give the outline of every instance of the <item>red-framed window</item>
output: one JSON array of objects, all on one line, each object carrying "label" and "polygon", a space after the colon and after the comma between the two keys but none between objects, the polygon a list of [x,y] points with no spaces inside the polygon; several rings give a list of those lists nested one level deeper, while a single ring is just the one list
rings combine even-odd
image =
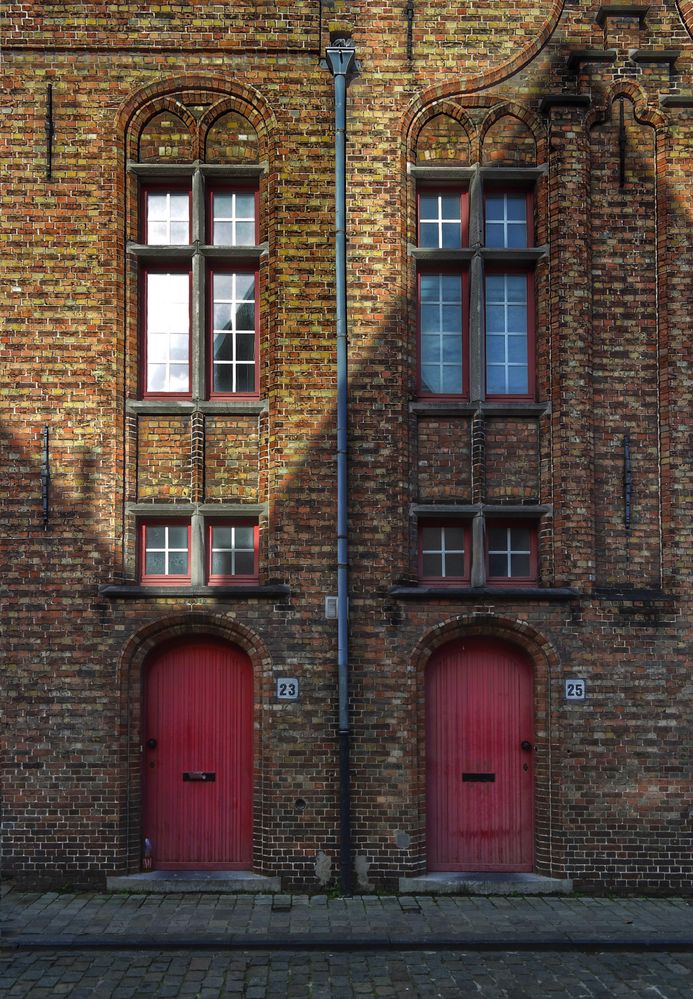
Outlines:
[{"label": "red-framed window", "polygon": [[507,584],[518,585],[530,585],[537,582],[537,532],[536,523],[520,520],[488,520],[486,527],[486,556],[487,582],[491,585]]},{"label": "red-framed window", "polygon": [[258,579],[258,562],[259,530],[257,521],[249,519],[215,519],[207,524],[207,563],[208,581],[210,585],[249,583],[255,583]]},{"label": "red-framed window", "polygon": [[139,526],[140,580],[143,585],[177,585],[189,583],[191,578],[191,525],[189,520],[173,519],[148,519],[140,522]]},{"label": "red-framed window", "polygon": [[207,209],[207,240],[210,245],[239,247],[257,245],[259,241],[258,235],[259,197],[257,187],[249,185],[225,184],[213,186],[208,192]]},{"label": "red-framed window", "polygon": [[192,243],[192,227],[190,187],[172,184],[156,184],[143,187],[141,191],[140,217],[141,221],[141,238],[143,243],[157,245],[188,245]]},{"label": "red-framed window", "polygon": [[451,585],[468,583],[470,579],[471,555],[471,529],[469,524],[459,520],[450,521],[426,520],[418,523],[418,575],[421,580],[439,585]]},{"label": "red-framed window", "polygon": [[423,397],[465,397],[468,393],[468,270],[459,268],[441,268],[435,269],[423,268],[417,273],[418,292],[418,394]]},{"label": "red-framed window", "polygon": [[460,249],[468,244],[469,221],[468,217],[469,203],[467,190],[456,187],[431,188],[421,186],[417,191],[418,246],[422,248],[449,249]]},{"label": "red-framed window", "polygon": [[534,246],[534,198],[533,191],[524,189],[497,187],[493,186],[484,191],[484,246],[489,249],[519,249]]},{"label": "red-framed window", "polygon": [[487,267],[484,278],[485,358],[486,398],[534,399],[535,395],[535,299],[533,271],[499,266]]},{"label": "red-framed window", "polygon": [[208,370],[209,398],[232,397],[257,397],[259,389],[258,380],[259,318],[257,305],[258,271],[219,262],[208,268],[208,325],[209,329]]},{"label": "red-framed window", "polygon": [[143,266],[140,272],[141,328],[143,363],[141,373],[142,395],[146,397],[191,397],[191,271],[189,266],[158,264]]}]

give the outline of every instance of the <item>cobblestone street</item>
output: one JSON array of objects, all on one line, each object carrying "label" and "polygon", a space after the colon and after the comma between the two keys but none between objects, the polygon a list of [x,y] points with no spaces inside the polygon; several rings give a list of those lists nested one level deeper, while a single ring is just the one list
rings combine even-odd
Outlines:
[{"label": "cobblestone street", "polygon": [[401,952],[336,953],[105,952],[82,953],[24,952],[4,958],[0,978],[0,994],[7,999],[47,999],[63,995],[75,999],[149,999],[153,997],[214,999],[219,996],[241,996],[245,999],[402,999],[475,996],[494,997],[585,997],[628,996],[688,999],[693,993],[693,954],[576,953],[545,953]]}]

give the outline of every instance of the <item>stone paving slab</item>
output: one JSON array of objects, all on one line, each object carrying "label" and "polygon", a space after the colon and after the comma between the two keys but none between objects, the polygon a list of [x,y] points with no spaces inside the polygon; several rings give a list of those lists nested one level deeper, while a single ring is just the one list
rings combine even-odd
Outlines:
[{"label": "stone paving slab", "polygon": [[315,947],[418,948],[426,946],[483,948],[582,947],[693,948],[693,900],[685,898],[659,899],[636,898],[528,897],[355,896],[351,898],[329,898],[325,896],[283,895],[279,906],[272,895],[236,896],[207,894],[129,895],[12,892],[3,897],[0,909],[0,938],[4,947],[56,946],[152,947],[186,946],[237,948],[244,946],[255,948],[282,946],[290,949]]}]

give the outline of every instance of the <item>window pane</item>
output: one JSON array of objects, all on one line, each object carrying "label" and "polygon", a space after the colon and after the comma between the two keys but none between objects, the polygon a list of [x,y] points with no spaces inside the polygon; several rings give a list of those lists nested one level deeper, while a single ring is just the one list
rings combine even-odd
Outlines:
[{"label": "window pane", "polygon": [[525,305],[508,305],[507,312],[508,331],[525,333],[527,330],[527,311]]},{"label": "window pane", "polygon": [[488,530],[488,545],[490,551],[503,551],[507,550],[507,532],[505,527],[490,527]]},{"label": "window pane", "polygon": [[214,527],[212,531],[212,548],[231,548],[233,539],[233,529],[227,526]]},{"label": "window pane", "polygon": [[213,245],[225,245],[230,246],[233,242],[233,224],[230,222],[220,222],[215,220],[213,231]]},{"label": "window pane", "polygon": [[155,220],[166,220],[168,216],[167,207],[167,197],[166,193],[154,193],[152,192],[147,194],[147,215],[149,223]]},{"label": "window pane", "polygon": [[236,293],[238,299],[254,300],[254,289],[255,279],[254,274],[238,273],[236,276]]},{"label": "window pane", "polygon": [[421,542],[423,550],[437,549],[441,548],[441,527],[426,526],[421,529]]},{"label": "window pane", "polygon": [[440,196],[441,212],[443,220],[460,220],[460,197],[456,194],[444,194]]},{"label": "window pane", "polygon": [[527,203],[525,195],[506,195],[507,211],[507,215],[508,219],[517,222],[526,222],[526,209]]},{"label": "window pane", "polygon": [[486,276],[486,298],[487,302],[496,304],[505,302],[505,287],[504,276],[491,274]]},{"label": "window pane", "polygon": [[444,222],[442,225],[442,248],[449,249],[456,249],[461,247],[461,227],[460,223],[450,223]]},{"label": "window pane", "polygon": [[238,364],[236,370],[236,391],[242,393],[251,393],[255,391],[255,376],[254,365]]},{"label": "window pane", "polygon": [[447,554],[445,562],[445,576],[464,576],[465,567],[464,564],[464,555],[460,554]]},{"label": "window pane", "polygon": [[250,330],[254,331],[255,325],[255,308],[253,303],[244,303],[236,307],[236,329],[241,330]]},{"label": "window pane", "polygon": [[252,552],[254,545],[254,526],[238,526],[236,529],[236,545],[237,549],[250,549]]},{"label": "window pane", "polygon": [[238,334],[236,337],[236,359],[239,361],[253,361],[255,350],[255,338],[254,334]]},{"label": "window pane", "polygon": [[236,236],[235,245],[244,246],[251,246],[255,244],[255,222],[236,222]]},{"label": "window pane", "polygon": [[172,193],[170,196],[170,208],[171,220],[180,221],[184,221],[187,227],[189,216],[189,199],[187,193]]},{"label": "window pane", "polygon": [[235,558],[235,567],[237,575],[253,575],[255,569],[253,552],[237,551]]},{"label": "window pane", "polygon": [[172,222],[170,229],[170,245],[183,245],[189,243],[189,226],[187,221],[185,222]]},{"label": "window pane", "polygon": [[219,333],[214,334],[214,357],[215,361],[233,361],[233,337],[231,334]]},{"label": "window pane", "polygon": [[161,552],[162,553],[147,552],[145,559],[145,575],[165,575],[165,553]]},{"label": "window pane", "polygon": [[462,315],[460,306],[449,306],[447,305],[442,307],[442,330],[448,332],[457,332],[461,331],[462,325]]},{"label": "window pane", "polygon": [[213,575],[228,576],[233,575],[233,556],[231,552],[213,552],[211,571]]},{"label": "window pane", "polygon": [[172,364],[170,368],[169,382],[168,391],[180,393],[187,392],[189,387],[189,376],[188,365]]},{"label": "window pane", "polygon": [[517,365],[508,367],[508,388],[507,390],[509,394],[527,394],[528,390],[528,383],[527,370],[526,366]]},{"label": "window pane", "polygon": [[233,366],[229,364],[214,365],[214,383],[213,388],[215,392],[222,393],[231,393],[234,391],[233,380]]},{"label": "window pane", "polygon": [[214,304],[214,330],[232,330],[232,307],[229,303]]},{"label": "window pane", "polygon": [[455,275],[448,275],[444,274],[440,276],[441,288],[441,300],[447,303],[454,303],[461,302],[461,281],[459,276]]},{"label": "window pane", "polygon": [[487,221],[486,228],[486,246],[490,248],[503,248],[505,245],[505,228],[503,224],[496,223]]},{"label": "window pane", "polygon": [[440,361],[441,339],[437,336],[422,336],[421,341],[421,353],[422,361],[431,363]]},{"label": "window pane", "polygon": [[225,300],[230,301],[232,297],[233,285],[233,275],[225,273],[215,273],[213,280],[213,295],[215,301]]},{"label": "window pane", "polygon": [[507,298],[509,302],[526,302],[526,298],[527,280],[525,275],[509,274],[505,276],[507,291]]},{"label": "window pane", "polygon": [[166,382],[167,370],[166,365],[149,363],[147,370],[147,391],[151,392],[166,391]]},{"label": "window pane", "polygon": [[188,534],[187,527],[182,525],[168,527],[169,541],[169,548],[183,548],[187,549],[188,539]]},{"label": "window pane", "polygon": [[531,533],[529,528],[521,527],[515,527],[511,529],[511,545],[513,550],[520,551],[529,551],[530,547],[530,543]]},{"label": "window pane", "polygon": [[238,219],[247,220],[255,220],[255,197],[253,193],[236,193],[236,214]]},{"label": "window pane", "polygon": [[187,552],[171,552],[169,555],[169,574],[174,575],[187,575],[188,571],[188,556]]},{"label": "window pane", "polygon": [[464,529],[461,527],[447,527],[445,530],[445,538],[446,548],[448,551],[453,550],[460,551],[464,551]]},{"label": "window pane", "polygon": [[501,555],[491,554],[489,557],[489,575],[493,577],[498,577],[507,576],[507,559],[505,555]]},{"label": "window pane", "polygon": [[505,336],[488,335],[486,341],[486,350],[487,364],[490,366],[494,364],[505,364]]},{"label": "window pane", "polygon": [[508,227],[507,246],[510,248],[522,248],[527,246],[527,228],[525,224],[511,223]]},{"label": "window pane", "polygon": [[439,286],[440,276],[431,274],[422,274],[420,277],[420,296],[422,302],[430,302],[439,300]]},{"label": "window pane", "polygon": [[487,304],[486,311],[486,328],[488,333],[500,333],[505,332],[506,316],[506,310],[504,306]]},{"label": "window pane", "polygon": [[[168,338],[171,361],[185,361],[187,366],[189,344],[189,339],[187,335],[183,334],[171,334]],[[153,339],[163,339],[161,336]]]},{"label": "window pane", "polygon": [[462,343],[460,335],[446,336],[442,337],[441,341],[442,345],[442,358],[445,363],[449,363],[461,365]]},{"label": "window pane", "polygon": [[232,218],[233,194],[229,193],[215,193],[213,196],[213,213],[215,221],[221,218],[228,219]]},{"label": "window pane", "polygon": [[422,193],[419,197],[419,210],[421,220],[427,219],[437,219],[438,215],[438,194],[426,194]]},{"label": "window pane", "polygon": [[523,554],[513,554],[511,557],[511,576],[523,577],[530,576],[530,556]]},{"label": "window pane", "polygon": [[439,236],[437,223],[421,222],[419,229],[419,246],[424,247],[434,248],[438,246],[438,242]]},{"label": "window pane", "polygon": [[163,548],[165,544],[165,526],[147,526],[145,534],[145,547],[148,549],[159,548]]},{"label": "window pane", "polygon": [[506,370],[505,366],[493,365],[487,366],[487,391],[489,395],[498,395],[507,393],[505,377]]},{"label": "window pane", "polygon": [[423,554],[422,559],[422,574],[426,577],[442,577],[442,561],[441,556],[430,554]]},{"label": "window pane", "polygon": [[164,244],[167,242],[168,232],[168,227],[166,222],[153,221],[149,220],[147,228],[147,241],[151,244]]},{"label": "window pane", "polygon": [[505,200],[503,195],[486,195],[486,219],[489,221],[494,220],[503,222],[505,215]]},{"label": "window pane", "polygon": [[462,390],[462,375],[461,371],[458,367],[444,366],[442,374],[442,378],[441,393],[446,394],[461,394]]},{"label": "window pane", "polygon": [[508,357],[509,362],[522,364],[526,365],[527,361],[527,338],[523,335],[517,336],[513,335],[507,337]]},{"label": "window pane", "polygon": [[431,332],[439,330],[441,321],[440,308],[438,305],[430,305],[422,304],[420,310],[420,325],[422,332]]}]

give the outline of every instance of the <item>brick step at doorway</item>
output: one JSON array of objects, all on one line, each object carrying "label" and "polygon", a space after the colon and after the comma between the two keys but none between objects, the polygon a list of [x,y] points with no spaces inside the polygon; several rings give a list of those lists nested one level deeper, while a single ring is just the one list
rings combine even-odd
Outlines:
[{"label": "brick step at doorway", "polygon": [[514,894],[528,895],[533,894],[571,894],[573,890],[572,880],[546,877],[532,873],[451,872],[436,872],[409,878],[400,878],[399,889],[401,893],[432,894],[503,895]]},{"label": "brick step at doorway", "polygon": [[156,871],[120,876],[112,876],[107,879],[107,889],[112,892],[167,893],[263,893],[270,894],[279,892],[281,888],[280,878],[263,876],[249,871]]}]

